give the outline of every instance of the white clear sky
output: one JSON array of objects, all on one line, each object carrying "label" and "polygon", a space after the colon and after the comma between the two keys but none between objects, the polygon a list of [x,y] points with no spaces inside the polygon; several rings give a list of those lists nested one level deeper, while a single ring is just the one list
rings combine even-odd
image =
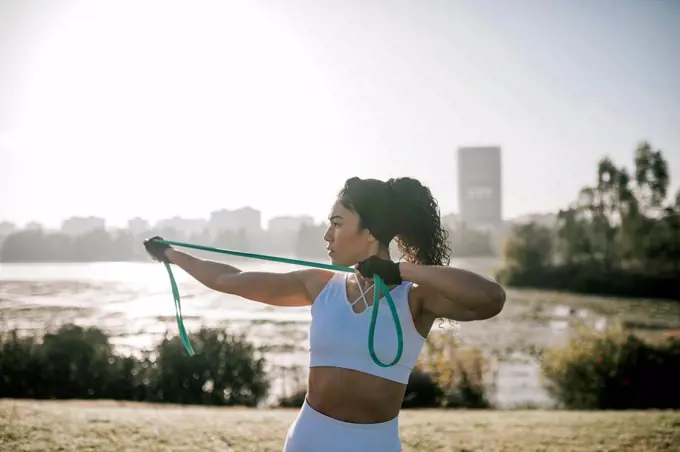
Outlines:
[{"label": "white clear sky", "polygon": [[170,216],[207,217],[212,210],[250,205],[261,210],[265,220],[273,215],[306,213],[324,219],[343,180],[352,176],[385,178],[406,175],[420,178],[433,189],[444,212],[457,211],[455,149],[464,145],[499,144],[503,153],[504,217],[556,210],[573,200],[581,186],[594,182],[596,161],[605,154],[630,167],[636,142],[645,139],[666,152],[675,189],[679,187],[680,167],[680,2],[668,0],[382,1],[106,1],[38,1],[0,0],[0,221],[39,221],[53,227],[71,215],[99,215],[117,226],[138,215],[153,221]]}]

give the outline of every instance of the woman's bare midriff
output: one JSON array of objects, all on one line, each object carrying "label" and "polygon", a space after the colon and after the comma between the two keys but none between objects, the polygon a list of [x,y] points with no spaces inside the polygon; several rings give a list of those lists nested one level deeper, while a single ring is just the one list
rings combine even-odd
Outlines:
[{"label": "woman's bare midriff", "polygon": [[310,406],[321,413],[333,418],[346,422],[366,424],[385,422],[395,418],[399,413],[405,392],[406,385],[360,372],[347,369],[331,367],[312,367],[309,373],[307,399]]}]

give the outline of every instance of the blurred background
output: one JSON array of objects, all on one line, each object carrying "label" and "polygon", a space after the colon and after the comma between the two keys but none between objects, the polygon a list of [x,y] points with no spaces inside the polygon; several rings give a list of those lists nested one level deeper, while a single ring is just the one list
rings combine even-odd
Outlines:
[{"label": "blurred background", "polygon": [[[673,1],[431,1],[423,2],[211,1],[3,1],[0,9],[0,398],[93,398],[248,406],[300,405],[304,391],[309,309],[276,308],[209,291],[176,268],[184,316],[197,355],[189,359],[179,338],[167,271],[147,257],[141,242],[156,233],[170,240],[325,262],[324,223],[338,191],[348,177],[416,177],[432,189],[451,237],[453,264],[495,277],[508,287],[508,301],[501,315],[480,323],[436,322],[403,405],[490,408],[678,408],[680,401],[672,388],[680,379],[680,138],[680,26],[680,3]],[[294,266],[194,252],[203,257],[229,260],[244,269],[288,271]]]}]

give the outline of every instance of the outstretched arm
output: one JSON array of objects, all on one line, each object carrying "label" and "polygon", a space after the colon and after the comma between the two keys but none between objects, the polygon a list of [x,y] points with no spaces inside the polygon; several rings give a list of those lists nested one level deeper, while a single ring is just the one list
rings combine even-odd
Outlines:
[{"label": "outstretched arm", "polygon": [[301,270],[284,273],[243,271],[233,266],[224,263],[198,258],[189,254],[169,247],[165,252],[165,256],[174,264],[180,267],[202,284],[214,290],[243,297],[250,300],[277,306],[302,306],[311,305],[318,292],[320,283],[329,272],[317,269]]}]

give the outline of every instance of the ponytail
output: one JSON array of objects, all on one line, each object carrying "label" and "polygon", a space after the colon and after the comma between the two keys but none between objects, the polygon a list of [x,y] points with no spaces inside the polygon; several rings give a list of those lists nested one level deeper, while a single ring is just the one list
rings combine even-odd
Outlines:
[{"label": "ponytail", "polygon": [[439,206],[430,189],[417,180],[412,178],[388,179],[387,184],[393,194],[395,202],[392,207],[398,214],[398,232],[395,237],[399,249],[406,258],[408,262],[426,265],[449,265],[451,252],[448,240],[448,231],[442,226]]}]

